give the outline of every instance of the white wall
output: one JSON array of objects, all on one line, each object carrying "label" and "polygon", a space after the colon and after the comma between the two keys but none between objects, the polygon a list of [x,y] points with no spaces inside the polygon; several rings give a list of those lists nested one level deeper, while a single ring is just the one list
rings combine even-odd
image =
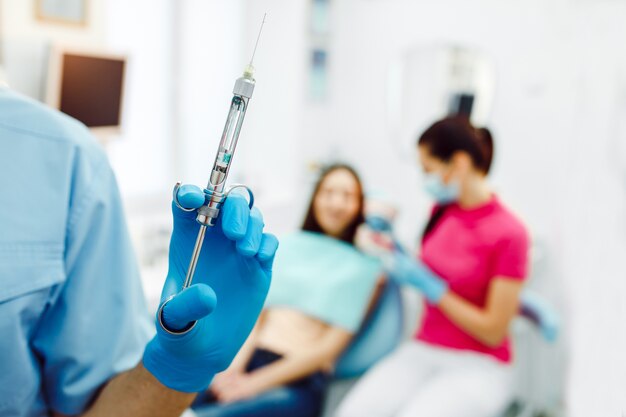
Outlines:
[{"label": "white wall", "polygon": [[153,202],[142,204],[142,200],[156,200],[161,203],[161,210],[167,212],[171,189],[175,181],[173,170],[175,139],[173,112],[176,108],[173,77],[176,63],[172,62],[175,48],[173,19],[176,4],[171,0],[135,0],[131,2],[120,0],[107,0],[107,11],[104,21],[105,31],[104,44],[107,49],[121,53],[128,57],[125,85],[121,135],[108,139],[107,152],[117,175],[121,190],[128,204],[142,211],[146,210]]}]

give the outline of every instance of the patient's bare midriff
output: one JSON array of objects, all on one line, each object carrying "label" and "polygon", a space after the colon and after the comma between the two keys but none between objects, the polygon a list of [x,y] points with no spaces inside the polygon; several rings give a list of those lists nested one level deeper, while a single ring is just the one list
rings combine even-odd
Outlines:
[{"label": "patient's bare midriff", "polygon": [[324,332],[329,328],[329,325],[317,319],[311,317],[296,310],[288,308],[272,307],[266,311],[263,325],[260,329],[257,341],[257,347],[265,349],[284,355],[308,349],[323,336]]}]

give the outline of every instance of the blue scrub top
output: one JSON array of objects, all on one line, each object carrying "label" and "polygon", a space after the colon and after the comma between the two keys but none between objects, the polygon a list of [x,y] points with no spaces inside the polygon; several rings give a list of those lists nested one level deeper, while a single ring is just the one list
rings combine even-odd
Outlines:
[{"label": "blue scrub top", "polygon": [[116,374],[133,367],[140,361],[145,345],[154,329],[146,308],[137,267],[125,222],[119,193],[114,176],[104,153],[85,127],[76,121],[5,88],[0,88],[0,416],[49,416],[52,411],[71,415],[83,412],[103,384]]}]

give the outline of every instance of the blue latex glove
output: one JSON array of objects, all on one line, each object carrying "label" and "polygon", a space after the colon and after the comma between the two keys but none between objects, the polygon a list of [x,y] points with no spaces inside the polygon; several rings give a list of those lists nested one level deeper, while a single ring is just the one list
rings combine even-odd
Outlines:
[{"label": "blue latex glove", "polygon": [[388,259],[384,263],[390,279],[402,285],[410,285],[420,290],[428,301],[433,304],[438,304],[442,297],[448,290],[447,283],[435,274],[425,265],[421,261],[412,258],[402,253],[396,252]]},{"label": "blue latex glove", "polygon": [[[196,211],[185,212],[172,203],[174,224],[169,253],[169,270],[162,294],[162,304],[172,295],[178,294],[164,306],[162,317],[165,324],[170,330],[181,330],[197,319],[196,325],[188,333],[176,335],[166,332],[157,321],[157,334],[147,346],[144,353],[143,364],[161,383],[172,389],[189,393],[202,391],[208,387],[214,375],[227,368],[253,328],[264,303],[270,285],[272,264],[278,244],[276,237],[263,233],[263,220],[260,212],[255,208],[250,211],[246,200],[241,196],[233,194],[226,199],[216,226],[208,227],[192,285],[181,293],[177,294],[182,286],[200,225],[196,221]],[[198,187],[186,185],[178,190],[178,203],[187,208],[197,208],[204,204],[205,198],[204,192]]]}]

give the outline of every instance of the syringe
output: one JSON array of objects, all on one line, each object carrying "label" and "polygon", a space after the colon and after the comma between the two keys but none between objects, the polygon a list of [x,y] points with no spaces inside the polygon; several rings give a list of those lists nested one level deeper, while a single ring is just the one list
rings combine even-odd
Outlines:
[{"label": "syringe", "polygon": [[[251,61],[245,68],[242,76],[235,81],[230,108],[217,153],[205,192],[206,196],[206,204],[198,209],[196,220],[200,224],[200,228],[182,289],[191,286],[207,227],[214,226],[219,215],[221,207],[228,195],[234,188],[243,187],[248,191],[250,209],[253,205],[254,199],[251,189],[242,185],[234,185],[224,192],[225,183],[228,175],[248,105],[253,93],[255,85],[253,61],[265,20],[264,16],[255,46]],[[182,209],[177,200],[177,193],[180,183],[174,188],[174,200]]]}]

